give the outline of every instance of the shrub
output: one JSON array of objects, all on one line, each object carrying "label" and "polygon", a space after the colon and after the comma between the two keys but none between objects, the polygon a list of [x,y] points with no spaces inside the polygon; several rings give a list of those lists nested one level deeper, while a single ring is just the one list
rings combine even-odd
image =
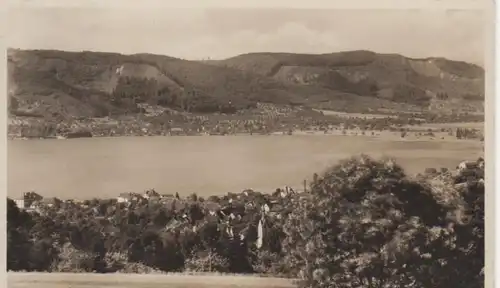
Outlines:
[{"label": "shrub", "polygon": [[229,272],[230,270],[229,264],[229,260],[215,253],[201,252],[203,253],[198,253],[192,257],[187,259],[185,263],[185,270],[188,272]]}]

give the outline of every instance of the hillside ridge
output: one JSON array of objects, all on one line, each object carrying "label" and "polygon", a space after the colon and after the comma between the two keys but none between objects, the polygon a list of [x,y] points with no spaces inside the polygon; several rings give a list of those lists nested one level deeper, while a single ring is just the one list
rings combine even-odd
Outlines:
[{"label": "hillside ridge", "polygon": [[396,54],[380,54],[365,50],[320,54],[269,53],[247,53],[223,60],[195,61],[147,53],[127,54],[85,51],[79,52],[70,52],[58,50],[25,50],[8,48],[8,76],[10,103],[15,102],[11,111],[16,114],[44,117],[100,117],[112,115],[121,115],[140,112],[137,103],[145,103],[191,113],[231,113],[252,108],[258,103],[265,103],[337,110],[345,112],[376,111],[380,109],[389,109],[396,113],[417,108],[441,113],[439,109],[446,108],[453,112],[461,111],[471,112],[484,110],[484,69],[476,65],[442,58],[413,59]]}]

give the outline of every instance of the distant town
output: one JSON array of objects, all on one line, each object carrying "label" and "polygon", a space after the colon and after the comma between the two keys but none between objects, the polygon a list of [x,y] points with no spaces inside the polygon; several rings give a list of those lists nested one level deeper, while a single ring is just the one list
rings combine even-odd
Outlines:
[{"label": "distant town", "polygon": [[467,115],[444,116],[438,117],[430,114],[426,120],[421,114],[402,114],[398,116],[379,114],[360,114],[338,113],[298,107],[279,106],[261,103],[255,110],[245,111],[232,115],[219,114],[195,115],[159,107],[140,105],[145,113],[134,116],[126,116],[67,120],[61,121],[18,116],[10,116],[8,134],[10,139],[55,138],[109,137],[126,136],[184,136],[207,135],[295,135],[305,134],[377,136],[382,132],[400,133],[404,136],[412,133],[418,136],[423,136],[438,132],[457,135],[459,139],[480,139],[484,137],[484,132],[479,129],[464,129],[469,131],[459,136],[454,128],[422,128],[427,123],[449,123],[469,121],[474,122],[483,122],[483,116]]}]

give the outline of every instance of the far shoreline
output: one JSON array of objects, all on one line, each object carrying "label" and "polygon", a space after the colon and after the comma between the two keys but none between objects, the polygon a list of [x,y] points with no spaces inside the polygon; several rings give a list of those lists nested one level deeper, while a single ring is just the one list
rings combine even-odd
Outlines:
[{"label": "far shoreline", "polygon": [[[44,137],[36,138],[14,137],[7,137],[9,141],[30,141],[53,140],[71,140],[94,139],[107,139],[130,138],[206,138],[210,137],[219,138],[246,137],[254,137],[258,138],[271,137],[346,137],[367,138],[385,141],[400,142],[426,142],[430,141],[449,142],[454,142],[458,141],[463,142],[481,142],[477,139],[456,139],[456,137],[447,137],[442,139],[437,136],[433,137],[427,136],[422,136],[418,138],[412,137],[410,136],[400,137],[400,132],[392,131],[376,131],[378,135],[370,135],[371,132],[364,135],[360,134],[352,135],[354,134],[331,133],[327,133],[315,131],[294,131],[292,134],[276,132],[268,134],[254,133],[240,133],[221,135],[198,134],[188,135],[126,135],[106,136],[78,137],[72,138]],[[355,133],[351,131],[360,132],[356,130],[346,130],[349,132]]]}]

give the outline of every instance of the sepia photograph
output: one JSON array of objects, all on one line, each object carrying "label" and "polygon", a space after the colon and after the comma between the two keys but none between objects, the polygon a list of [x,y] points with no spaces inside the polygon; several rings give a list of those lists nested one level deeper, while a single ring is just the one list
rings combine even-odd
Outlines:
[{"label": "sepia photograph", "polygon": [[61,288],[66,287],[171,288],[215,287],[276,288],[431,288],[485,287],[485,130],[488,90],[491,13],[484,9],[428,8],[413,9],[333,8],[241,8],[207,7],[179,8],[139,5],[135,8],[99,5],[69,6],[11,5],[6,13],[10,29],[6,38],[7,113],[6,262],[8,287]]}]

